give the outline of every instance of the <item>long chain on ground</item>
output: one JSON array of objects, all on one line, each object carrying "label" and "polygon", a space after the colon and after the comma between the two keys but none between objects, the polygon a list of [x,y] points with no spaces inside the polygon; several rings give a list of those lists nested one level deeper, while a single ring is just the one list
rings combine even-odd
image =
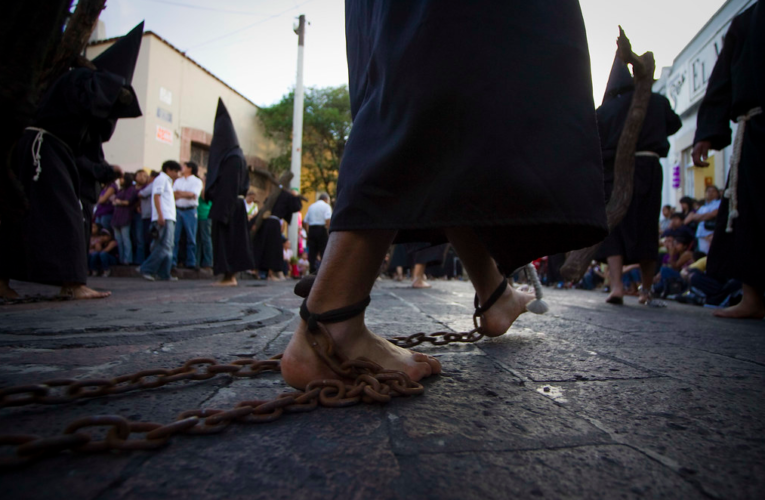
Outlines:
[{"label": "long chain on ground", "polygon": [[[341,379],[316,380],[309,383],[304,391],[285,392],[270,400],[241,401],[229,410],[211,409],[194,409],[181,412],[172,423],[138,422],[115,415],[88,416],[71,421],[61,435],[46,438],[35,435],[0,435],[0,446],[15,446],[15,454],[0,457],[0,468],[18,467],[67,450],[92,453],[113,450],[153,450],[168,444],[170,437],[177,434],[213,434],[221,432],[233,423],[259,423],[272,422],[286,413],[310,412],[318,407],[344,407],[364,403],[388,403],[392,397],[419,395],[424,392],[423,385],[413,381],[405,372],[383,369],[380,365],[365,359],[345,360],[338,355],[332,338],[322,324],[313,344],[316,353]],[[150,369],[109,379],[54,379],[39,384],[15,386],[0,390],[0,408],[40,404],[63,404],[86,398],[98,397],[156,388],[183,380],[208,380],[222,373],[237,377],[254,377],[265,371],[279,372],[282,353],[267,360],[241,359],[228,364],[220,364],[213,358],[192,358],[176,369]],[[407,348],[427,342],[438,346],[456,342],[475,342],[483,337],[474,315],[475,329],[464,333],[438,332],[430,334],[421,333],[389,339],[394,344]],[[82,430],[89,427],[104,427],[107,433],[102,440]]]}]

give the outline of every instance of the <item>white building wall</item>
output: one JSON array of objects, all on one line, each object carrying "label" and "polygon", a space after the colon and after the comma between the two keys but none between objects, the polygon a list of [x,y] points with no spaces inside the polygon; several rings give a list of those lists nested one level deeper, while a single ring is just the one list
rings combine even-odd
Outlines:
[{"label": "white building wall", "polygon": [[[266,137],[262,126],[257,117],[258,107],[151,32],[146,32],[143,37],[133,80],[133,84],[144,116],[138,118],[119,120],[113,138],[103,146],[107,162],[121,166],[125,171],[133,172],[142,168],[159,170],[165,160],[188,160],[189,136],[205,136],[208,141],[213,129],[218,97],[222,98],[233,120],[244,154],[249,157],[257,157],[266,161],[279,153],[276,145]],[[110,41],[89,46],[85,55],[91,60],[112,45]],[[182,139],[184,130],[194,130],[194,134],[186,134],[185,145]]]},{"label": "white building wall", "polygon": [[[680,198],[686,195],[696,198],[703,198],[704,180],[708,177],[719,187],[723,187],[727,178],[730,147],[723,151],[715,151],[710,154],[713,166],[706,169],[693,167],[690,158],[696,127],[698,109],[705,94],[708,80],[714,67],[726,33],[733,18],[754,3],[757,0],[728,0],[689,43],[675,59],[672,67],[662,69],[661,76],[654,86],[653,90],[668,97],[672,103],[676,113],[682,118],[683,126],[677,133],[669,138],[671,147],[667,159],[663,161],[664,175],[663,203],[678,207]],[[680,169],[681,187],[676,189],[672,187],[674,169]],[[735,134],[735,124],[731,125]]]}]

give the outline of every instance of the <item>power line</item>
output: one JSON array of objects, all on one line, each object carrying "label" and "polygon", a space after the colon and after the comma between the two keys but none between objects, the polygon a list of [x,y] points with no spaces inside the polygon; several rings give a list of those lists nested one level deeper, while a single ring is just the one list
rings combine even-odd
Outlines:
[{"label": "power line", "polygon": [[190,4],[168,0],[143,0],[143,1],[162,4],[170,5],[178,7],[201,10],[224,13],[243,15],[262,17],[266,17],[266,14],[260,14],[253,12],[207,7],[198,5]]},{"label": "power line", "polygon": [[206,41],[186,49],[184,52],[187,52],[209,44],[232,36],[247,30],[271,20],[282,16],[296,9],[315,0],[307,0],[279,13],[266,18],[229,33]]}]

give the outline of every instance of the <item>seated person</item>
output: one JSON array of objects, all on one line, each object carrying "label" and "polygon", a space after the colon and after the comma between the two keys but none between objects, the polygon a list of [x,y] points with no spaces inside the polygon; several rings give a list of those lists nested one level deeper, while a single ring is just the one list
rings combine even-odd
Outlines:
[{"label": "seated person", "polygon": [[117,264],[118,246],[117,242],[113,237],[111,231],[107,228],[102,228],[97,234],[96,238],[91,237],[91,246],[88,260],[89,272],[91,276],[100,276],[108,277],[111,273],[110,266]]},{"label": "seated person", "polygon": [[678,231],[672,235],[673,241],[673,247],[669,257],[667,264],[663,265],[654,278],[653,291],[655,295],[665,297],[671,294],[678,294],[683,292],[686,287],[681,275],[681,271],[690,266],[693,262],[693,253],[690,249],[693,237],[685,231]]},{"label": "seated person", "polygon": [[297,263],[299,272],[301,277],[308,275],[309,269],[308,252],[303,252],[300,256],[300,258]]},{"label": "seated person", "polygon": [[642,282],[639,264],[623,265],[622,278],[624,293],[626,295],[639,296],[639,288]]},{"label": "seated person", "polygon": [[599,262],[593,260],[581,281],[577,284],[577,288],[588,290],[593,290],[601,284],[605,282],[606,275]]}]

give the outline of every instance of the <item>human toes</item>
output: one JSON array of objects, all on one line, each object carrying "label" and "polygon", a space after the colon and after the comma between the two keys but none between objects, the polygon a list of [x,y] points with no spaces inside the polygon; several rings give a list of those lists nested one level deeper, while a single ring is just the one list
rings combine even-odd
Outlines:
[{"label": "human toes", "polygon": [[424,354],[419,353],[415,353],[415,355],[424,356],[424,358],[415,357],[415,360],[420,361],[424,361],[430,365],[430,370],[432,375],[438,375],[441,371],[441,362],[432,356],[428,356]]},{"label": "human toes", "polygon": [[434,358],[418,352],[413,352],[412,357],[415,362],[418,369],[422,371],[423,374],[420,378],[426,377],[435,374],[440,373],[441,369],[440,363]]}]

